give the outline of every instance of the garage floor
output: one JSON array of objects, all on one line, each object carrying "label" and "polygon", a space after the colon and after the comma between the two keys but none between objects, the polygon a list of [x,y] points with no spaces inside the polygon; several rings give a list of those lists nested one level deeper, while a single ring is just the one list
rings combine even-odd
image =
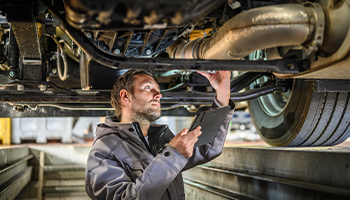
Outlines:
[{"label": "garage floor", "polygon": [[211,162],[188,171],[183,174],[186,186],[186,194],[188,199],[350,199],[350,141],[334,147],[302,148],[284,148],[270,147],[260,142],[252,143],[241,142],[240,144],[232,143],[225,148],[223,154]]},{"label": "garage floor", "polygon": [[[271,147],[261,141],[253,142],[237,141],[235,142],[227,142],[223,154],[210,163],[195,168],[183,173],[187,199],[294,199],[350,199],[350,140],[335,147],[305,148],[281,148]],[[88,199],[84,189],[85,160],[92,143],[71,145],[65,144],[32,144],[12,146],[1,146],[0,151],[2,155],[1,160],[0,180],[9,179],[5,183],[1,181],[0,199],[20,199],[24,200],[35,199],[65,200],[82,199]],[[19,161],[25,157],[27,160]],[[18,175],[25,172],[25,175]]]}]

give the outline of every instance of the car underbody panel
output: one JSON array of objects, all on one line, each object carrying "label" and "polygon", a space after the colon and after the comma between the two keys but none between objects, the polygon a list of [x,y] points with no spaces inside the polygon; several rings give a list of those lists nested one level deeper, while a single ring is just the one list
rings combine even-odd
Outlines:
[{"label": "car underbody panel", "polygon": [[[208,109],[216,93],[206,79],[195,71],[205,71],[213,73],[218,70],[232,70],[231,89],[231,99],[237,102],[246,101],[253,102],[257,100],[253,107],[258,107],[273,120],[281,116],[292,103],[290,99],[296,98],[298,91],[314,88],[316,92],[336,92],[345,98],[349,92],[350,68],[350,0],[322,0],[318,2],[310,1],[295,2],[286,0],[241,0],[237,1],[213,0],[150,1],[136,0],[130,1],[56,0],[52,1],[44,0],[2,0],[0,6],[0,101],[4,111],[0,116],[54,116],[103,115],[112,113],[110,102],[110,91],[117,77],[121,76],[126,70],[133,68],[154,70],[156,79],[160,86],[163,97],[161,100],[163,115],[192,115],[198,111]],[[340,101],[337,96],[333,101],[343,103],[347,100]],[[310,106],[316,101],[309,96]],[[299,117],[309,113],[304,110]],[[294,119],[285,118],[291,124]],[[281,138],[282,143],[277,145],[287,145]],[[296,136],[287,135],[290,139]]]}]

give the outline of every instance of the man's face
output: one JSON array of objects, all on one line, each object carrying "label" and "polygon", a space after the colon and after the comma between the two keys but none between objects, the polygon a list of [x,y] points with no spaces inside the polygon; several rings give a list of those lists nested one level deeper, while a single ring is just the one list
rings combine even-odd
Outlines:
[{"label": "man's face", "polygon": [[160,98],[162,97],[159,86],[154,80],[153,78],[145,74],[136,74],[135,77],[135,81],[133,86],[134,92],[131,96],[131,109],[134,113],[136,118],[143,120],[145,119],[152,122],[160,118],[161,116]]}]

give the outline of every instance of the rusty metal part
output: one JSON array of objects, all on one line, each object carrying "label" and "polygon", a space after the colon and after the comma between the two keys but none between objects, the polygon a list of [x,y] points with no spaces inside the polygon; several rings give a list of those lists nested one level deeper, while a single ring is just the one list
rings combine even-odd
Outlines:
[{"label": "rusty metal part", "polygon": [[20,53],[23,57],[24,58],[37,59],[41,59],[41,55],[40,51],[39,40],[38,32],[37,23],[33,22],[11,22],[11,26],[15,35],[20,52]]},{"label": "rusty metal part", "polygon": [[[39,39],[40,39],[42,32],[42,27],[40,23],[36,23],[33,17],[34,13],[28,11],[21,15],[11,17],[7,16],[14,34],[18,46],[20,58],[19,68],[23,67],[19,75],[14,71],[10,71],[8,75],[11,79],[22,78],[25,80],[30,80],[39,81],[43,80],[43,76],[42,59]],[[24,10],[30,9],[30,5],[28,5],[23,7]],[[20,12],[24,12],[21,9]]]},{"label": "rusty metal part", "polygon": [[200,41],[195,40],[188,43],[182,43],[176,46],[169,47],[167,51],[174,52],[171,56],[175,58],[196,59],[240,59],[246,56],[250,53],[259,49],[270,48],[280,46],[302,45],[314,38],[316,18],[323,18],[315,15],[323,15],[315,12],[313,7],[294,4],[290,5],[282,5],[270,6],[253,9],[235,16],[216,32],[212,37],[199,39]]}]

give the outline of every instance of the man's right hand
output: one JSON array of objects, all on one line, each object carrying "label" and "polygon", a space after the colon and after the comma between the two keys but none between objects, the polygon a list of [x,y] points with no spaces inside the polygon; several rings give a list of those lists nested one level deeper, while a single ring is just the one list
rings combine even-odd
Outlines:
[{"label": "man's right hand", "polygon": [[188,133],[188,129],[184,129],[179,133],[171,140],[169,144],[182,154],[185,158],[187,158],[191,157],[193,153],[194,145],[197,141],[199,136],[202,134],[200,125],[193,130],[189,132]]}]

